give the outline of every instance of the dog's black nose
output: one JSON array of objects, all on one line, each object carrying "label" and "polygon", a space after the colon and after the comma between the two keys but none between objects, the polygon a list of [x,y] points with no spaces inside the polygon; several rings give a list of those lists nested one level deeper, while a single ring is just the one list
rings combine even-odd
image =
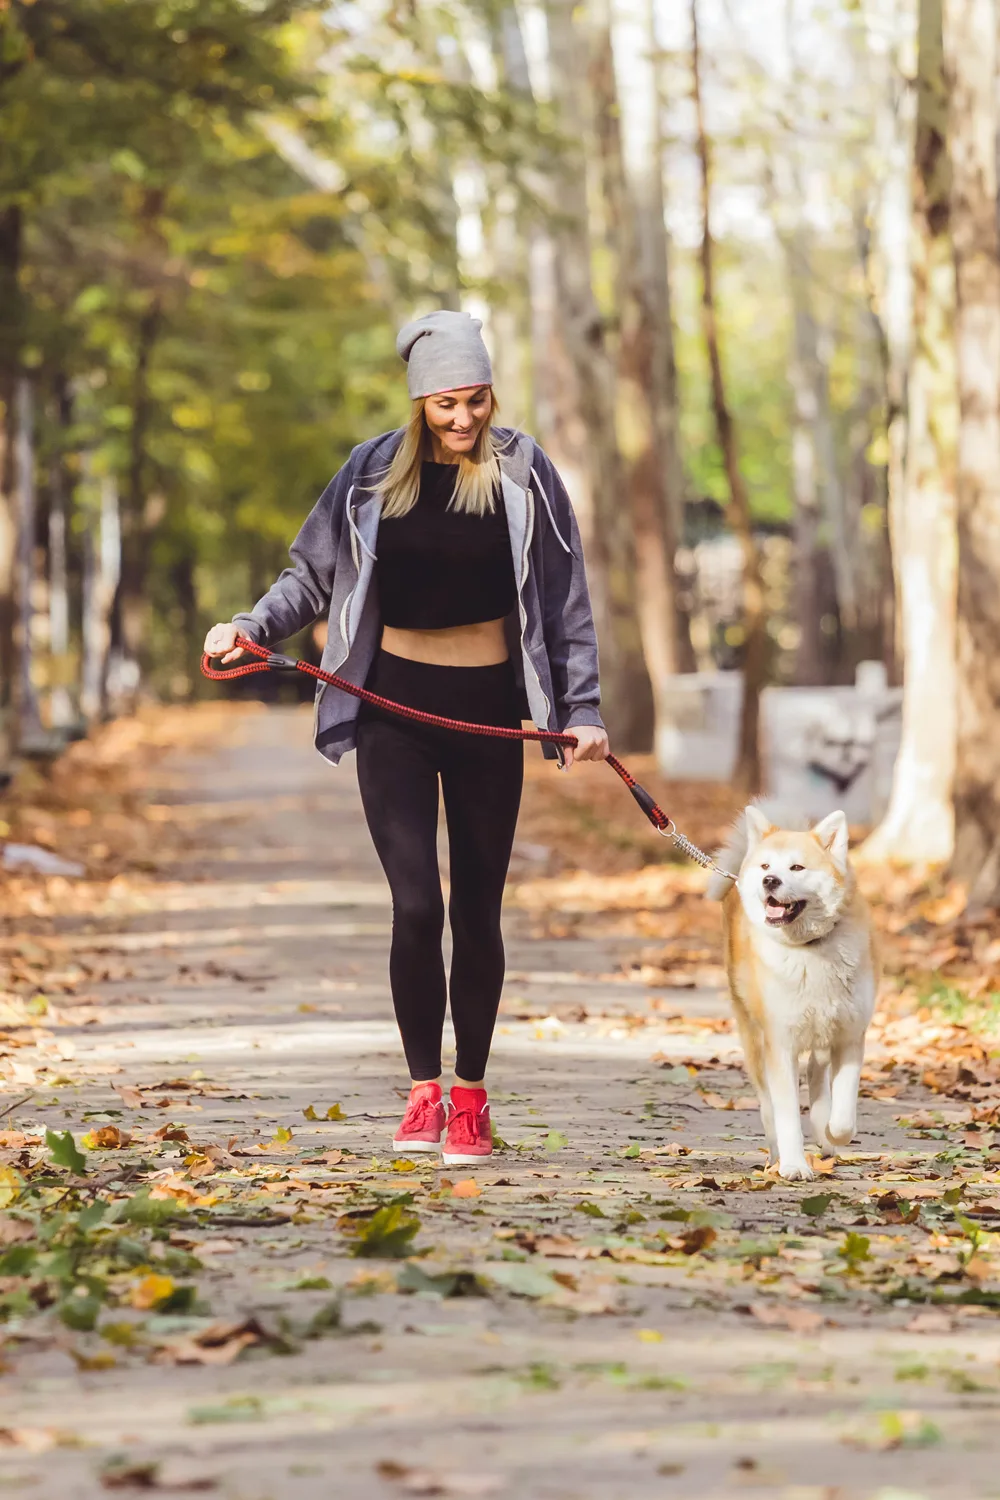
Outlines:
[{"label": "dog's black nose", "polygon": [[769,891],[773,891],[777,889],[781,883],[780,878],[773,874],[768,874],[763,879],[762,883],[765,890]]}]

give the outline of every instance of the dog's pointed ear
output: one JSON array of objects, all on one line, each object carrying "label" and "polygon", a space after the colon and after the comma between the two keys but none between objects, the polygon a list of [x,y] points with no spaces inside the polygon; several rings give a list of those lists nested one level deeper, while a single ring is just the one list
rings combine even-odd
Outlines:
[{"label": "dog's pointed ear", "polygon": [[772,831],[773,826],[764,813],[756,805],[752,804],[745,808],[745,818],[747,837],[747,853],[752,852],[764,837]]},{"label": "dog's pointed ear", "polygon": [[846,814],[838,809],[816,824],[812,831],[823,847],[828,850],[836,866],[843,872],[847,870],[849,834]]}]

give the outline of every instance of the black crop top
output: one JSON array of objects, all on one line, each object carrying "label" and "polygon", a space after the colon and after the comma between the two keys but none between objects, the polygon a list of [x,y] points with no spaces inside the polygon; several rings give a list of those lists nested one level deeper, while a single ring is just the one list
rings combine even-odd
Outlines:
[{"label": "black crop top", "polygon": [[516,587],[506,515],[501,495],[495,495],[494,510],[481,516],[449,509],[458,469],[452,465],[423,462],[418,502],[406,515],[379,521],[377,573],[380,609],[383,624],[402,629],[441,629],[506,617],[516,604]]}]

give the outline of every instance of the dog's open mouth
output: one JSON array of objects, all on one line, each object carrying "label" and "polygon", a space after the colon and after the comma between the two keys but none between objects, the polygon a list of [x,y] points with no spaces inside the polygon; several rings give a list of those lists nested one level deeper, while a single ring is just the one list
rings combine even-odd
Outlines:
[{"label": "dog's open mouth", "polygon": [[767,924],[775,926],[788,925],[796,920],[805,908],[806,903],[803,899],[784,902],[770,894],[765,901],[765,916]]}]

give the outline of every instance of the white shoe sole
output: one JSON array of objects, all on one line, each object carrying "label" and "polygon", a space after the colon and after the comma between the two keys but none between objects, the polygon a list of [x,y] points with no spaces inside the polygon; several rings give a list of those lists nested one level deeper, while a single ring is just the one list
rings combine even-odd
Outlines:
[{"label": "white shoe sole", "polygon": [[440,1142],[420,1141],[400,1142],[393,1138],[392,1144],[394,1149],[400,1153],[438,1153],[441,1149]]},{"label": "white shoe sole", "polygon": [[443,1164],[448,1166],[461,1165],[478,1165],[492,1162],[492,1153],[485,1155],[480,1154],[476,1155],[451,1154],[443,1153],[442,1158]]}]

